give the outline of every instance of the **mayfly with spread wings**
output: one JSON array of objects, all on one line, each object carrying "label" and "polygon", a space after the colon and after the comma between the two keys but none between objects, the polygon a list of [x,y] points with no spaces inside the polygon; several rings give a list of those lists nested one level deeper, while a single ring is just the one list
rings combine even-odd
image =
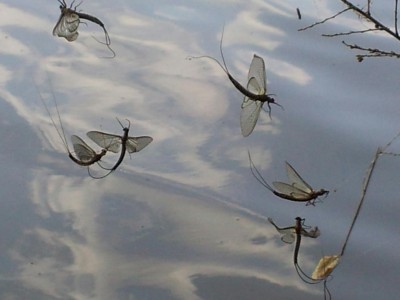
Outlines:
[{"label": "mayfly with spread wings", "polygon": [[[294,242],[296,237],[296,226],[284,227],[278,227],[271,218],[268,218],[268,220],[275,228],[279,233],[281,236],[281,240],[286,243],[290,244]],[[302,227],[300,231],[301,235],[306,236],[304,237],[316,238],[320,236],[320,231],[317,226],[308,231],[304,228]]]},{"label": "mayfly with spread wings", "polygon": [[271,108],[270,104],[274,104],[282,107],[280,104],[276,103],[274,98],[266,94],[267,90],[265,64],[263,59],[259,55],[254,54],[249,70],[247,88],[243,87],[230,73],[227,67],[222,51],[223,31],[222,33],[220,45],[220,49],[223,65],[215,58],[210,56],[189,57],[189,59],[206,58],[212,59],[219,64],[219,65],[227,75],[232,84],[245,96],[241,106],[240,122],[242,135],[246,137],[250,135],[255,127],[261,110],[266,102],[269,110],[268,112],[271,118]]},{"label": "mayfly with spread wings", "polygon": [[79,34],[78,29],[81,22],[81,19],[90,21],[98,25],[103,29],[105,36],[105,42],[99,42],[107,46],[107,47],[112,53],[111,58],[115,57],[115,53],[111,47],[111,41],[105,26],[101,20],[96,17],[92,16],[88,14],[76,11],[76,8],[82,3],[80,3],[72,9],[75,0],[71,4],[69,8],[64,0],[58,0],[60,6],[61,14],[58,21],[53,30],[53,36],[63,37],[71,42],[76,40]]},{"label": "mayfly with spread wings", "polygon": [[56,130],[59,136],[70,159],[74,162],[79,165],[88,167],[88,171],[89,175],[93,178],[98,178],[91,174],[89,167],[97,162],[101,168],[100,161],[107,152],[107,147],[103,147],[103,148],[98,154],[85,142],[79,137],[75,135],[71,135],[71,139],[76,157],[73,155],[69,148],[67,140],[65,136],[64,128],[61,119],[57,103],[53,92],[52,90],[52,94],[58,118],[60,128],[59,129],[51,115],[50,111],[45,102],[38,88],[37,88],[41,100],[51,120],[52,124]]},{"label": "mayfly with spread wings", "polygon": [[110,171],[105,176],[116,170],[123,160],[125,156],[126,151],[129,153],[134,153],[140,151],[153,141],[153,138],[149,136],[129,137],[130,122],[128,127],[123,127],[119,120],[118,121],[123,128],[123,136],[112,134],[96,131],[91,131],[87,133],[87,136],[98,145],[101,147],[106,147],[107,145],[107,150],[114,153],[118,153],[120,150],[120,156],[118,160],[114,165],[114,166],[108,169]]},{"label": "mayfly with spread wings", "polygon": [[260,183],[274,194],[279,197],[287,200],[299,202],[308,202],[306,203],[314,205],[316,200],[319,196],[328,195],[329,191],[322,189],[318,190],[314,190],[296,171],[287,161],[286,166],[287,174],[289,179],[289,183],[279,182],[275,181],[272,184],[274,188],[269,185],[255,166],[253,162],[249,153],[250,168],[253,175]]}]

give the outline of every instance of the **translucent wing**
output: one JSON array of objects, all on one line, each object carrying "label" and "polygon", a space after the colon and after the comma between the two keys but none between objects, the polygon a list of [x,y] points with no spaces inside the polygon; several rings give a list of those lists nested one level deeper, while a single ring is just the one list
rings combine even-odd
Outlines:
[{"label": "translucent wing", "polygon": [[287,174],[291,185],[307,193],[311,194],[313,191],[312,187],[307,184],[302,178],[288,162],[286,162],[286,164]]},{"label": "translucent wing", "polygon": [[129,137],[126,143],[126,148],[129,153],[131,153],[138,152],[144,148],[154,140],[151,137],[147,136],[141,136],[139,137]]},{"label": "translucent wing", "polygon": [[277,231],[281,234],[281,240],[286,243],[288,243],[290,244],[294,242],[295,238],[295,229],[293,228],[290,228],[286,229],[281,229]]},{"label": "translucent wing", "polygon": [[263,105],[263,102],[259,101],[253,100],[245,96],[242,104],[242,108],[240,118],[241,132],[244,137],[249,136],[252,132],[257,122],[261,109]]},{"label": "translucent wing", "polygon": [[77,157],[83,162],[88,162],[92,160],[96,155],[95,151],[89,146],[79,137],[75,135],[71,135],[71,141],[73,145],[74,151]]},{"label": "translucent wing", "polygon": [[295,238],[295,228],[294,226],[290,227],[281,228],[276,225],[271,218],[268,218],[268,220],[275,228],[281,235],[281,240],[286,243],[288,243],[290,244],[294,242]]},{"label": "translucent wing", "polygon": [[322,280],[328,277],[338,264],[340,259],[340,255],[333,255],[331,256],[325,256],[321,258],[318,264],[313,272],[311,276],[312,279],[317,280]]},{"label": "translucent wing", "polygon": [[[267,92],[266,83],[266,76],[264,60],[260,57],[256,55],[254,55],[250,67],[248,75],[248,90],[252,92],[252,93],[259,94],[259,95],[264,94]],[[256,86],[254,83],[250,84],[250,83],[253,79],[257,84]],[[253,91],[250,89],[254,87],[255,88]]]},{"label": "translucent wing", "polygon": [[72,41],[76,40],[79,34],[77,31],[80,22],[79,17],[77,14],[72,11],[68,11],[66,12],[61,14],[61,15],[56,25],[53,30],[53,35],[66,38],[68,41]]},{"label": "translucent wing", "polygon": [[297,200],[302,200],[307,201],[305,200],[310,200],[310,194],[293,186],[286,183],[280,182],[274,182],[272,183],[277,192],[291,197]]},{"label": "translucent wing", "polygon": [[120,150],[121,141],[122,137],[117,135],[105,133],[97,131],[91,131],[87,133],[87,136],[98,145],[103,148],[109,151],[116,153],[118,153]]},{"label": "translucent wing", "polygon": [[307,231],[303,228],[302,227],[301,233],[303,236],[312,238],[316,238],[320,236],[320,231],[318,227],[315,227],[309,231]]}]

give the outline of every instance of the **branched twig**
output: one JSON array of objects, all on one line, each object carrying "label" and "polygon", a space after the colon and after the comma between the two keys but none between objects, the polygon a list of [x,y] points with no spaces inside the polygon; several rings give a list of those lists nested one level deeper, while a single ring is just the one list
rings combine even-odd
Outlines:
[{"label": "branched twig", "polygon": [[340,256],[343,256],[349,239],[354,226],[356,221],[358,217],[365,198],[366,194],[371,178],[374,169],[377,161],[379,157],[382,152],[382,148],[378,148],[372,161],[371,162],[366,175],[364,179],[364,183],[362,189],[361,198],[352,222],[342,248]]},{"label": "branched twig", "polygon": [[390,35],[391,35],[397,39],[400,40],[400,36],[384,25],[376,19],[371,15],[369,10],[366,12],[365,12],[361,9],[357,7],[353,4],[346,0],[339,0],[342,2],[346,5],[348,6],[348,8],[354,11],[364,17],[368,20],[375,24],[375,28],[378,28],[386,32]]},{"label": "branched twig", "polygon": [[370,54],[362,54],[356,55],[357,58],[360,63],[366,57],[391,57],[400,58],[400,54],[393,51],[389,52],[374,48],[367,48],[359,46],[355,44],[349,44],[344,41],[342,41],[342,43],[351,49],[355,49],[368,52]]},{"label": "branched twig", "polygon": [[395,141],[400,135],[400,131],[395,137],[382,148],[379,147],[376,152],[372,161],[371,162],[369,167],[364,178],[360,201],[355,214],[347,235],[344,244],[343,244],[340,256],[343,256],[344,253],[353,228],[358,217],[362,207],[367,191],[371,178],[377,162],[381,154],[387,154],[386,149],[390,147],[394,140]]},{"label": "branched twig", "polygon": [[[400,41],[400,36],[398,30],[398,20],[397,16],[398,8],[398,0],[395,0],[395,11],[394,30],[385,25],[372,16],[371,9],[371,0],[367,0],[367,8],[363,10],[347,0],[340,0],[346,7],[345,9],[332,16],[325,19],[319,22],[314,23],[304,28],[298,29],[298,31],[303,31],[324,23],[330,20],[335,18],[345,12],[349,10],[353,11],[356,14],[373,24],[374,28],[370,28],[365,30],[356,30],[347,32],[343,32],[332,34],[321,34],[325,37],[330,37],[345,36],[354,34],[370,32],[375,31],[382,31]],[[343,45],[344,44],[351,49],[355,49],[368,52],[368,54],[363,54],[355,55],[360,63],[364,58],[369,57],[391,57],[400,58],[400,54],[390,50],[390,52],[372,48],[367,48],[361,47],[355,44],[348,44],[343,41]]]}]

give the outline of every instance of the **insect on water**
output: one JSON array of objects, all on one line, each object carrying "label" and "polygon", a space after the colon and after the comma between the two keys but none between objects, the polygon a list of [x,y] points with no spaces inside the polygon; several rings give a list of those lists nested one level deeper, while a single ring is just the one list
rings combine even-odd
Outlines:
[{"label": "insect on water", "polygon": [[249,152],[250,169],[253,175],[256,179],[260,183],[274,194],[279,197],[287,200],[299,202],[307,202],[307,204],[315,205],[315,202],[318,197],[325,195],[325,198],[329,193],[329,191],[322,189],[317,191],[312,188],[296,171],[287,161],[286,164],[287,173],[290,183],[276,182],[272,182],[273,188],[269,185],[255,166],[252,160]]},{"label": "insect on water", "polygon": [[102,147],[108,146],[106,150],[116,153],[120,152],[120,156],[118,160],[113,167],[109,168],[109,173],[105,175],[107,175],[116,170],[122,162],[125,156],[126,152],[131,153],[139,152],[140,151],[153,141],[153,138],[149,136],[129,137],[130,121],[128,127],[124,127],[118,119],[117,119],[123,129],[123,136],[96,131],[91,131],[87,133],[87,136],[98,145]]},{"label": "insect on water", "polygon": [[295,218],[296,222],[295,224],[296,240],[295,249],[294,251],[293,260],[296,271],[300,279],[304,282],[308,284],[317,284],[323,282],[324,282],[324,299],[331,299],[331,294],[327,286],[327,280],[329,276],[329,273],[325,276],[318,279],[308,275],[303,271],[298,262],[298,257],[300,249],[301,241],[304,230],[304,225],[305,219],[299,218],[301,217],[297,217]]},{"label": "insect on water", "polygon": [[[275,228],[279,233],[281,236],[281,240],[286,243],[290,244],[294,242],[296,237],[296,226],[284,227],[278,227],[271,218],[268,218],[268,220]],[[317,226],[308,231],[304,228],[302,227],[300,231],[301,235],[306,236],[304,237],[316,238],[320,236],[320,231]]]},{"label": "insect on water", "polygon": [[99,163],[102,158],[107,152],[107,148],[105,147],[98,153],[97,153],[79,137],[75,135],[71,135],[71,139],[76,157],[72,153],[69,148],[67,140],[65,136],[64,128],[61,119],[56,99],[53,90],[51,91],[57,113],[60,128],[58,128],[54,120],[51,115],[50,111],[45,102],[37,86],[36,86],[42,103],[44,106],[51,120],[52,124],[56,130],[60,138],[61,139],[70,159],[74,162],[79,165],[88,167],[88,174],[93,178],[98,178],[91,174],[89,167],[95,163]]},{"label": "insect on water", "polygon": [[280,104],[276,103],[274,98],[266,94],[267,90],[265,64],[262,58],[255,54],[254,55],[249,70],[247,88],[243,87],[230,73],[227,67],[222,50],[222,45],[224,30],[222,32],[220,44],[220,53],[222,58],[223,66],[216,58],[209,56],[201,56],[195,57],[191,56],[187,59],[207,58],[211,59],[218,63],[219,65],[227,75],[232,84],[244,95],[244,99],[241,108],[240,122],[242,135],[245,137],[250,135],[254,129],[264,104],[267,103],[269,116],[271,117],[271,108],[270,104],[275,104],[282,108],[283,108]]},{"label": "insect on water", "polygon": [[103,29],[105,36],[105,42],[98,41],[95,37],[95,40],[102,44],[106,45],[108,49],[112,52],[112,56],[108,58],[114,58],[116,55],[114,51],[111,47],[111,41],[107,31],[103,22],[96,17],[92,16],[88,14],[76,11],[77,7],[83,2],[81,2],[73,8],[72,7],[75,1],[73,0],[69,8],[64,0],[58,0],[60,6],[61,14],[58,21],[53,30],[53,36],[63,37],[71,42],[76,40],[79,34],[78,31],[79,24],[81,23],[81,19],[87,20],[92,22],[98,25]]}]

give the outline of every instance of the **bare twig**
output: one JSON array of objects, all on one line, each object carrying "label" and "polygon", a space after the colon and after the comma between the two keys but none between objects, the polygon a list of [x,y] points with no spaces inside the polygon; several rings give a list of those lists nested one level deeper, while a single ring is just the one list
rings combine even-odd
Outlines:
[{"label": "bare twig", "polygon": [[344,41],[342,41],[342,43],[351,49],[355,49],[367,52],[370,54],[361,54],[357,55],[357,59],[361,62],[365,57],[391,57],[400,58],[400,54],[393,51],[387,52],[389,51],[384,51],[379,49],[373,48],[367,48],[359,46],[355,44],[349,44]]},{"label": "bare twig", "polygon": [[374,169],[379,156],[382,152],[381,148],[378,148],[372,161],[371,162],[366,175],[364,179],[364,183],[362,189],[361,198],[354,217],[350,227],[341,251],[340,256],[343,256],[344,253],[353,228],[358,217],[365,198],[366,194],[371,178]]},{"label": "bare twig", "polygon": [[[314,23],[310,25],[297,30],[299,31],[303,31],[324,23],[328,21],[337,17],[343,13],[350,10],[359,16],[367,21],[372,23],[372,27],[368,29],[364,30],[354,30],[346,32],[342,32],[331,34],[322,34],[322,36],[327,37],[347,36],[349,35],[369,32],[378,31],[384,32],[389,35],[400,41],[400,37],[398,29],[398,0],[394,0],[395,2],[395,12],[394,29],[391,29],[391,27],[385,25],[379,21],[372,15],[371,6],[371,0],[367,0],[367,8],[360,8],[358,7],[348,0],[340,0],[346,7],[345,9],[332,16],[325,19],[319,22]],[[393,51],[386,51],[378,49],[372,48],[366,48],[359,46],[355,44],[347,44],[346,42],[342,42],[351,49],[355,49],[363,51],[368,52],[367,54],[361,54],[355,55],[360,63],[364,58],[369,57],[389,57],[400,58],[400,54]]]},{"label": "bare twig", "polygon": [[371,29],[362,30],[358,31],[353,31],[340,33],[332,34],[322,34],[322,36],[327,37],[332,37],[348,35],[354,34],[363,33],[374,31],[378,31],[382,29],[371,28]]},{"label": "bare twig", "polygon": [[398,34],[398,14],[397,16],[398,8],[398,0],[395,0],[395,32],[397,36]]},{"label": "bare twig", "polygon": [[321,24],[325,23],[325,22],[337,17],[338,16],[343,13],[351,9],[349,8],[347,8],[334,15],[323,20],[319,22],[314,23],[306,27],[298,29],[298,31],[303,31],[311,28]]},{"label": "bare twig", "polygon": [[379,147],[376,152],[373,159],[370,164],[369,168],[368,168],[365,176],[361,194],[361,197],[352,222],[345,240],[344,244],[343,244],[340,256],[343,256],[349,239],[354,226],[357,219],[361,210],[367,191],[371,178],[377,162],[381,154],[387,154],[389,153],[385,152],[388,147],[390,147],[394,140],[396,140],[400,135],[400,131],[395,137],[382,148]]},{"label": "bare twig", "polygon": [[400,36],[384,25],[376,19],[370,14],[369,7],[369,2],[368,4],[368,8],[367,12],[365,12],[350,2],[346,0],[339,0],[342,2],[350,9],[354,11],[364,17],[368,20],[375,24],[375,28],[378,28],[386,32],[390,35],[399,40],[400,40]]}]

